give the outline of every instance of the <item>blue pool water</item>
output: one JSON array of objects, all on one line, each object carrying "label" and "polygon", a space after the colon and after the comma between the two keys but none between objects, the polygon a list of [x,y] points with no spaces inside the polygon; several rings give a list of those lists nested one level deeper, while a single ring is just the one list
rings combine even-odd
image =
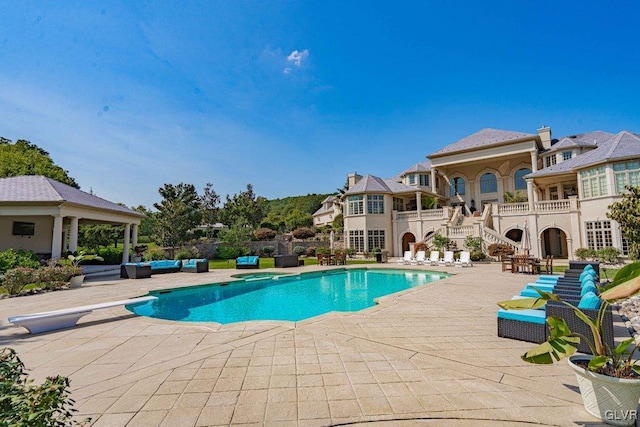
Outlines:
[{"label": "blue pool water", "polygon": [[224,323],[254,320],[274,320],[297,321],[333,311],[357,311],[375,305],[374,299],[386,295],[429,283],[448,276],[444,273],[402,270],[392,270],[355,269],[343,271],[332,271],[321,273],[305,273],[300,275],[249,281],[240,281],[227,284],[216,284],[150,292],[159,299],[126,308],[138,315],[177,321],[205,322],[210,321]]}]

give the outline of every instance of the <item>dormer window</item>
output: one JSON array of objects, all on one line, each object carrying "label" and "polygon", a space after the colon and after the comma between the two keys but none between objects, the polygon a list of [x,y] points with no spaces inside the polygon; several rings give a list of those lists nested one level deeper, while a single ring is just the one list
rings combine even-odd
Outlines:
[{"label": "dormer window", "polygon": [[408,184],[411,185],[415,185],[416,183],[416,176],[412,174],[410,175],[408,175]]},{"label": "dormer window", "polygon": [[556,164],[556,155],[554,154],[551,155],[545,158],[545,167],[549,167]]},{"label": "dormer window", "polygon": [[563,161],[564,161],[568,160],[572,158],[572,151],[566,151],[562,152],[563,157]]}]

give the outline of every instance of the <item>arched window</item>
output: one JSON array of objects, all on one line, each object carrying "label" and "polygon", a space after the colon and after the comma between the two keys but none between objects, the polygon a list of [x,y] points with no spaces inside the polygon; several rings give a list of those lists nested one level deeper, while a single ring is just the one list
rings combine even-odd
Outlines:
[{"label": "arched window", "polygon": [[451,180],[450,193],[451,198],[456,196],[456,194],[461,195],[465,195],[465,182],[463,178],[461,177],[456,177]]},{"label": "arched window", "polygon": [[515,190],[526,190],[527,186],[525,181],[524,176],[532,172],[531,171],[531,170],[527,168],[522,168],[515,172],[514,179],[514,186]]},{"label": "arched window", "polygon": [[481,177],[480,182],[480,187],[481,193],[490,193],[497,192],[497,180],[496,176],[492,173],[486,173]]}]

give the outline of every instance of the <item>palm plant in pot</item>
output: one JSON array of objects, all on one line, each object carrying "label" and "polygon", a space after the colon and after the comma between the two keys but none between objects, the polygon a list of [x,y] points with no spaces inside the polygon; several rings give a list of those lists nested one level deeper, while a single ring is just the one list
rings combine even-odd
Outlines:
[{"label": "palm plant in pot", "polygon": [[[599,418],[606,423],[621,426],[630,426],[636,422],[638,402],[640,398],[640,367],[634,359],[634,354],[639,346],[630,338],[613,347],[607,345],[604,336],[604,319],[610,303],[637,294],[640,290],[640,263],[634,263],[626,266],[620,270],[610,285],[603,287],[600,297],[601,303],[596,315],[590,317],[584,311],[555,294],[536,289],[540,297],[505,301],[497,304],[503,309],[523,309],[542,308],[545,303],[566,305],[571,308],[577,317],[588,326],[589,334],[582,334],[571,331],[564,319],[556,316],[548,316],[549,336],[548,340],[525,353],[521,358],[528,363],[549,364],[567,358],[576,375],[585,408],[590,414]],[[593,356],[576,355],[576,345],[582,340],[587,344]]]},{"label": "palm plant in pot", "polygon": [[66,264],[71,266],[71,275],[69,279],[70,285],[73,288],[81,286],[84,280],[85,276],[83,273],[83,269],[80,265],[81,262],[86,261],[93,260],[104,261],[103,257],[93,254],[87,254],[83,251],[79,251],[76,255],[72,254],[67,255]]}]

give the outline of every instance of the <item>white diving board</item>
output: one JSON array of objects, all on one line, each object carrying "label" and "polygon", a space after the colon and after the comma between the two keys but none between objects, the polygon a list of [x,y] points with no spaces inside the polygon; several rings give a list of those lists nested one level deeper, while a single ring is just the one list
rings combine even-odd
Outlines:
[{"label": "white diving board", "polygon": [[151,301],[158,299],[154,296],[146,296],[142,297],[78,307],[37,313],[26,315],[11,316],[7,320],[15,325],[24,327],[32,334],[76,326],[78,320],[85,315],[90,314],[93,310],[109,308],[117,306],[133,304]]}]

